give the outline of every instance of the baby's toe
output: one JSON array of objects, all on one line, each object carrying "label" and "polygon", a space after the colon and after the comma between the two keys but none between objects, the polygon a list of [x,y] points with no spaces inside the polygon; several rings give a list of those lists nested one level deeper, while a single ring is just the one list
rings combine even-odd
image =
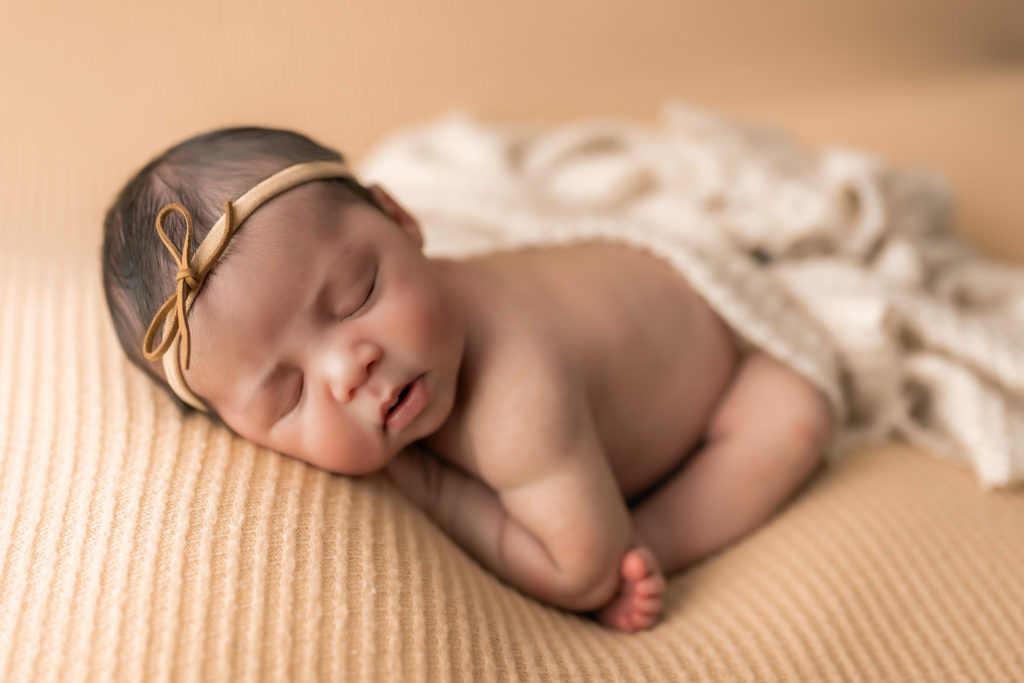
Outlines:
[{"label": "baby's toe", "polygon": [[637,548],[629,551],[623,558],[621,566],[621,573],[624,579],[631,582],[635,582],[642,579],[650,573],[646,559],[641,554]]},{"label": "baby's toe", "polygon": [[630,625],[632,631],[650,629],[655,623],[657,619],[657,614],[651,614],[640,612],[634,612],[631,616]]},{"label": "baby's toe", "polygon": [[652,597],[634,598],[632,601],[633,610],[645,613],[655,613],[660,612],[663,602],[660,596],[654,596]]},{"label": "baby's toe", "polygon": [[622,631],[632,631],[632,615],[633,609],[628,601],[618,598],[597,613],[598,621],[605,626],[611,628]]},{"label": "baby's toe", "polygon": [[665,591],[666,583],[664,576],[660,574],[654,574],[637,581],[632,587],[632,593],[637,596],[644,597],[659,596]]},{"label": "baby's toe", "polygon": [[635,616],[633,612],[629,610],[622,610],[616,614],[606,625],[623,632],[632,632],[635,628],[633,621]]}]

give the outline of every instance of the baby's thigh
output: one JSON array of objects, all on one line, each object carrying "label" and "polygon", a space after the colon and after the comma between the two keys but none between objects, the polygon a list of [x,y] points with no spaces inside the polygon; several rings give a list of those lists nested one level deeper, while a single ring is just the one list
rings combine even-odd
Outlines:
[{"label": "baby's thigh", "polygon": [[790,449],[817,451],[819,455],[825,450],[832,436],[833,419],[829,405],[823,394],[806,378],[764,352],[752,352],[742,359],[733,381],[713,414],[707,433],[708,439],[737,438],[765,446],[772,445]]}]

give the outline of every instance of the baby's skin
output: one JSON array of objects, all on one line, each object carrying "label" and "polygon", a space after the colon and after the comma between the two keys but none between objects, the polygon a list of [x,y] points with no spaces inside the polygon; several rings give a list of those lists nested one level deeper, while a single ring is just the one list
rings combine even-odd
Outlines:
[{"label": "baby's skin", "polygon": [[361,202],[344,202],[315,181],[287,191],[248,218],[194,306],[190,322],[195,342],[186,380],[235,432],[251,440],[333,472],[352,475],[381,472],[483,565],[530,596],[569,610],[590,613],[608,627],[628,632],[653,627],[662,609],[665,577],[734,541],[767,519],[814,469],[830,439],[831,415],[822,395],[802,377],[760,351],[741,354],[732,333],[677,272],[653,255],[614,244],[598,243],[496,254],[461,260],[427,258],[417,221],[379,187],[370,188],[383,211]]}]

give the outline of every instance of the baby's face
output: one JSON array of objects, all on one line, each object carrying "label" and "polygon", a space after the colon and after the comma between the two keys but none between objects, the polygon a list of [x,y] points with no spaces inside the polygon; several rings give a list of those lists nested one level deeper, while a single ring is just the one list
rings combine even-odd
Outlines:
[{"label": "baby's face", "polygon": [[342,202],[321,183],[309,183],[285,192],[256,211],[241,227],[231,254],[216,266],[190,314],[193,349],[186,381],[238,435],[333,472],[355,475],[381,470],[401,448],[438,430],[451,411],[465,340],[463,323],[435,265],[424,257],[418,224],[379,188],[371,188],[392,218],[361,202]]}]

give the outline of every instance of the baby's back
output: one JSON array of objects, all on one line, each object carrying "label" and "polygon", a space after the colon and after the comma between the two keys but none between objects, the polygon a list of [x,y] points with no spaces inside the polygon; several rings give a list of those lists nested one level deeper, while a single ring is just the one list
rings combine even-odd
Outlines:
[{"label": "baby's back", "polygon": [[[554,249],[499,254],[478,259],[480,285],[476,295],[488,301],[487,310],[507,333],[495,336],[497,348],[491,355],[496,366],[509,361],[518,368],[536,367],[540,393],[548,381],[550,390],[561,396],[558,383],[576,383],[583,387],[578,399],[586,402],[597,435],[626,498],[646,490],[669,472],[697,445],[715,404],[726,389],[738,354],[731,332],[671,266],[648,253],[617,245],[597,243]],[[517,395],[529,397],[531,393],[503,391],[485,393],[480,411],[519,415],[519,422],[530,425],[533,406],[527,397],[521,405],[508,405]],[[479,474],[483,467],[468,466]],[[488,401],[486,395],[503,397]]]}]

